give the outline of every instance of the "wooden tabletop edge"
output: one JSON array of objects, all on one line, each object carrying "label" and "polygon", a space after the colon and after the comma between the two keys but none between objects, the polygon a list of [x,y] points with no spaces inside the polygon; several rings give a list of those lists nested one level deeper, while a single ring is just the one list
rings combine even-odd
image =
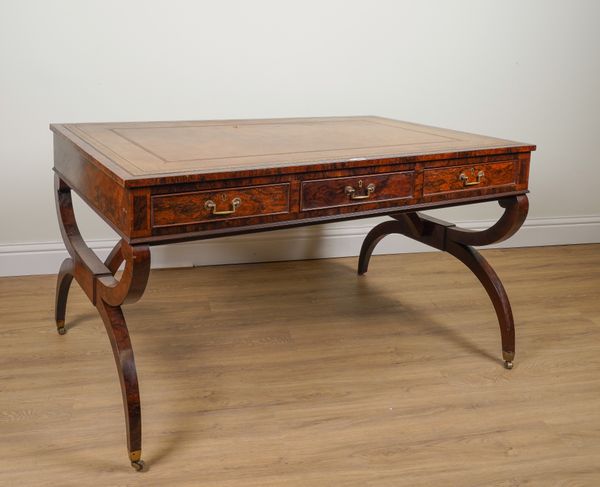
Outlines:
[{"label": "wooden tabletop edge", "polygon": [[[242,171],[245,177],[253,177],[268,176],[283,169],[287,173],[296,173],[323,170],[315,166],[327,166],[326,169],[337,169],[346,164],[350,164],[354,167],[363,167],[387,164],[397,164],[419,162],[448,158],[473,157],[484,155],[530,152],[537,149],[536,145],[504,139],[494,138],[499,144],[488,147],[477,147],[451,151],[442,151],[420,152],[412,154],[391,154],[379,155],[375,154],[362,158],[337,157],[337,158],[298,162],[293,162],[273,168],[262,166],[258,166],[220,170],[184,170],[176,172],[134,175],[111,159],[111,157],[92,145],[71,129],[70,125],[86,125],[67,123],[52,123],[48,125],[52,132],[65,138],[75,145],[91,163],[121,186],[128,188],[163,185],[184,182],[199,182],[208,178],[212,180],[236,178],[241,176],[235,174]],[[384,117],[369,115],[370,116],[316,117],[303,117],[307,120],[328,118],[332,119],[341,118],[395,120]],[[281,118],[277,119],[248,119],[245,121],[286,120],[298,120],[298,118]],[[418,126],[429,127],[429,126],[412,122],[402,122]]]},{"label": "wooden tabletop edge", "polygon": [[[482,149],[473,149],[449,152],[441,152],[421,153],[413,155],[396,155],[374,156],[357,160],[340,158],[328,160],[316,161],[312,163],[292,163],[284,167],[286,173],[302,173],[311,171],[311,165],[318,166],[327,165],[326,169],[315,167],[313,171],[333,170],[345,168],[349,163],[354,167],[366,167],[393,164],[402,164],[435,160],[492,155],[529,152],[536,149],[536,145],[525,144],[516,146],[505,145]],[[200,182],[210,176],[210,180],[235,179],[245,177],[259,177],[272,175],[274,170],[277,174],[281,168],[255,167],[251,168],[245,167],[241,176],[238,169],[223,171],[206,170],[173,172],[138,176],[131,176],[124,179],[124,186],[129,188],[162,185],[186,182]]]},{"label": "wooden tabletop edge", "polygon": [[52,132],[65,138],[74,144],[84,155],[91,163],[121,186],[126,187],[126,181],[136,176],[128,172],[90,144],[68,128],[68,124],[51,123],[49,127]]}]

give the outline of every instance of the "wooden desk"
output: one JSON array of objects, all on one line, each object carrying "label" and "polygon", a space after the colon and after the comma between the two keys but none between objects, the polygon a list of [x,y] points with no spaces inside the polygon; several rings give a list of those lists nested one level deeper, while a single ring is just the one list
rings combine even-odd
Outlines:
[{"label": "wooden desk", "polygon": [[[373,248],[386,234],[399,233],[454,255],[478,277],[491,299],[499,320],[503,359],[507,368],[512,368],[515,349],[513,318],[507,294],[494,270],[472,246],[486,245],[508,238],[519,229],[526,217],[529,162],[533,145],[375,117],[133,123],[53,124],[55,192],[60,230],[70,256],[59,270],[56,297],[56,322],[59,334],[64,334],[67,293],[74,277],[103,319],[113,350],[123,393],[129,457],[134,469],[143,470],[141,458],[141,408],[133,351],[121,305],[139,299],[145,288],[150,268],[150,246],[162,244],[389,214],[391,219],[372,228],[359,251],[358,274],[365,274]],[[89,249],[79,233],[72,208],[72,189],[122,237],[104,263]],[[473,232],[421,214],[417,210],[481,202],[495,200],[506,210],[498,222],[487,230]],[[124,261],[124,272],[118,280],[114,275]]]}]

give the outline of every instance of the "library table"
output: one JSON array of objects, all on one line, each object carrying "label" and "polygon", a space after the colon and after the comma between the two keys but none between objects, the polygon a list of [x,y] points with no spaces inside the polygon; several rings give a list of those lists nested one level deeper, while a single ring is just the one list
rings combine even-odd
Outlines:
[{"label": "library table", "polygon": [[[150,246],[384,215],[392,218],[374,227],[365,238],[358,261],[358,275],[366,273],[371,255],[378,242],[388,234],[402,234],[455,256],[477,276],[492,301],[499,322],[504,366],[512,369],[515,347],[513,316],[506,292],[496,273],[473,246],[489,245],[512,236],[526,219],[530,155],[534,145],[371,116],[357,117],[119,123],[51,124],[54,135],[55,194],[59,226],[69,255],[60,268],[57,281],[55,315],[58,332],[64,335],[67,294],[74,277],[102,318],[114,353],[124,404],[129,460],[136,471],[145,468],[141,456],[141,414],[139,390],[132,346],[121,305],[138,300],[144,291],[150,270]],[[470,231],[419,213],[422,210],[496,200],[505,211],[496,224],[483,231]],[[73,212],[71,190],[78,194],[121,238],[105,261],[100,260],[82,239]],[[123,272],[118,279],[115,274],[123,263]]]}]

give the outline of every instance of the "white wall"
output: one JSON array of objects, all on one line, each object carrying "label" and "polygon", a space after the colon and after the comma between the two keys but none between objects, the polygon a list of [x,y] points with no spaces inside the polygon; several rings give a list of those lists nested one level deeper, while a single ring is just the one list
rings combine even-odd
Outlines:
[{"label": "white wall", "polygon": [[[531,174],[531,225],[546,229],[520,244],[600,241],[600,159],[597,147],[600,131],[600,1],[455,0],[451,1],[254,0],[250,1],[0,0],[0,165],[3,182],[0,191],[0,274],[52,271],[61,251],[52,198],[52,148],[48,122],[120,121],[374,114],[536,143]],[[222,242],[237,253],[232,260],[337,255],[359,251],[343,239],[349,235],[357,241],[373,220],[281,233],[271,244],[268,237],[255,239],[252,250],[244,250],[233,237]],[[478,226],[500,214],[494,205],[479,206],[441,211],[445,217]],[[101,251],[115,236],[90,211],[80,210],[83,232]],[[158,253],[162,265],[228,261],[225,256],[177,259],[180,250]],[[298,240],[295,254],[284,251],[291,237],[321,235],[321,240]],[[388,251],[413,249],[400,239]],[[212,244],[204,248],[216,252],[223,247]]]}]

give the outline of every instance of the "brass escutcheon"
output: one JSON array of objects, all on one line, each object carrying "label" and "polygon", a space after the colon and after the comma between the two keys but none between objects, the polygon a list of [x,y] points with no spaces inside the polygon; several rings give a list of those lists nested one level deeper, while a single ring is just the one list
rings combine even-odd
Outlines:
[{"label": "brass escutcheon", "polygon": [[[368,199],[375,191],[375,185],[371,182],[366,188],[366,194],[356,194],[357,190],[351,186],[345,186],[345,194],[349,196],[353,200],[357,200]],[[359,179],[358,184],[359,191],[363,188],[363,181]]]}]

